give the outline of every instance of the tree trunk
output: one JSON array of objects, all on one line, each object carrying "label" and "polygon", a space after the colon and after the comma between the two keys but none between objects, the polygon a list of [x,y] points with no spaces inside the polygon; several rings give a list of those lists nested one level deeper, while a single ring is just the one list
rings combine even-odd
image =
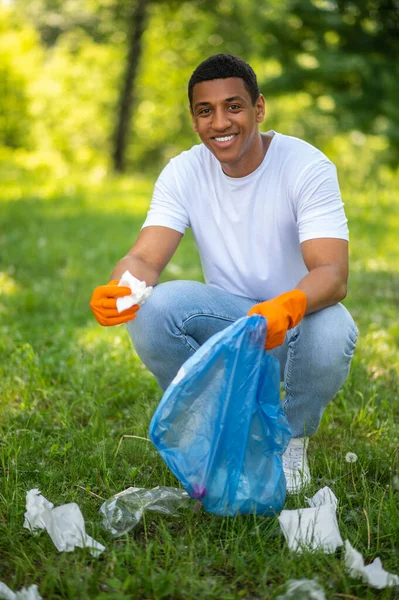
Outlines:
[{"label": "tree trunk", "polygon": [[117,120],[114,135],[113,163],[115,171],[124,173],[125,167],[126,150],[133,106],[135,97],[135,87],[136,77],[142,49],[142,38],[144,31],[148,5],[150,0],[136,0],[136,4],[132,10],[131,18],[128,29],[128,53],[127,53],[125,70],[122,82],[117,111]]}]

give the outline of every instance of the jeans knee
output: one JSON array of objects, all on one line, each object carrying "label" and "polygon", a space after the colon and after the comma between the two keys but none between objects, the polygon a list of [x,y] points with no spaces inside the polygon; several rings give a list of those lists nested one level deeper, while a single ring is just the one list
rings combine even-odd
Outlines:
[{"label": "jeans knee", "polygon": [[154,287],[153,293],[140,308],[135,319],[127,324],[127,327],[137,353],[141,355],[143,351],[151,353],[153,347],[155,347],[159,341],[159,336],[162,335],[162,328],[165,324],[165,321],[168,305],[163,288],[163,284]]},{"label": "jeans knee", "polygon": [[140,308],[135,319],[128,324],[128,330],[136,350],[140,357],[145,356],[159,354],[170,335],[180,336],[179,324],[176,320],[181,311],[179,311],[179,307],[191,294],[196,293],[197,286],[204,286],[200,282],[184,281],[172,281],[160,284],[154,287],[153,293],[148,299]]},{"label": "jeans knee", "polygon": [[308,315],[302,322],[303,326],[300,328],[299,335],[303,338],[303,342],[308,346],[308,358],[315,368],[330,370],[334,367],[338,369],[350,363],[355,350],[358,332],[357,328],[350,314],[343,305],[338,304]]},{"label": "jeans knee", "polygon": [[338,360],[351,360],[355,350],[358,334],[358,330],[351,315],[341,303],[328,308],[330,309],[326,319],[328,327],[328,340],[332,348],[332,355]]}]

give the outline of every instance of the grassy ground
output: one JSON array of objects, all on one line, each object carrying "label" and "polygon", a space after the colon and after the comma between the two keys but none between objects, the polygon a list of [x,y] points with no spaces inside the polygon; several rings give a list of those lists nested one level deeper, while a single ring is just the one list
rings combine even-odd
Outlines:
[{"label": "grassy ground", "polygon": [[[110,181],[69,177],[49,178],[44,170],[33,175],[16,166],[7,165],[2,172],[0,259],[0,391],[1,428],[0,447],[0,579],[14,589],[37,583],[44,599],[201,598],[277,598],[289,579],[319,577],[328,598],[396,598],[393,589],[379,592],[346,575],[341,550],[332,556],[308,552],[298,557],[287,550],[276,518],[244,517],[225,519],[187,510],[179,519],[147,515],[131,534],[115,540],[103,529],[99,511],[102,500],[132,485],[147,487],[178,484],[147,441],[125,439],[116,455],[119,439],[126,433],[145,437],[151,416],[161,397],[160,390],[133,352],[124,328],[104,329],[97,325],[87,305],[93,288],[107,279],[113,265],[132,243],[144,217],[152,185],[151,180],[140,177]],[[352,275],[346,304],[359,325],[360,339],[350,378],[327,411],[319,433],[311,440],[310,453],[313,481],[308,495],[329,484],[339,499],[339,524],[342,535],[370,561],[379,554],[386,569],[399,573],[399,456],[398,452],[399,294],[398,199],[393,181],[357,183],[343,178],[343,189],[351,225]],[[96,560],[85,549],[60,555],[45,532],[36,538],[22,527],[26,491],[36,486],[56,505],[76,500],[85,516],[88,533],[106,545],[106,551]],[[186,237],[163,279],[202,277],[191,236]],[[287,508],[303,506],[305,497],[287,499]],[[345,454],[351,450],[360,457],[355,464],[345,463]]]}]

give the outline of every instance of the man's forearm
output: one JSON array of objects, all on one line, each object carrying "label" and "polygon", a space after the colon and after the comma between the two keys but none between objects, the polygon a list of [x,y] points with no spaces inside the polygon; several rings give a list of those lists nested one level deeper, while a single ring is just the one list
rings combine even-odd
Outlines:
[{"label": "man's forearm", "polygon": [[141,259],[131,254],[128,254],[120,260],[115,267],[111,275],[110,280],[119,280],[124,272],[127,270],[138,279],[144,281],[147,286],[153,286],[157,284],[159,279],[160,274],[158,269]]},{"label": "man's forearm", "polygon": [[309,272],[298,284],[296,288],[302,290],[307,295],[307,303],[306,314],[308,314],[337,303],[346,297],[347,289],[346,279],[338,268],[332,265],[325,265],[316,268]]}]

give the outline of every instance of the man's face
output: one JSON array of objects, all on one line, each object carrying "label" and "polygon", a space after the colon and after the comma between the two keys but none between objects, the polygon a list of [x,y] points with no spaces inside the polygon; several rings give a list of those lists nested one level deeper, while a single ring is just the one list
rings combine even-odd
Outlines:
[{"label": "man's face", "polygon": [[211,151],[220,162],[225,173],[233,177],[243,177],[257,168],[263,159],[262,143],[257,125],[263,121],[265,113],[265,104],[263,96],[259,96],[254,106],[241,78],[233,77],[225,79],[216,79],[195,84],[193,91],[193,99],[191,113],[194,130],[199,136],[204,145]]}]

